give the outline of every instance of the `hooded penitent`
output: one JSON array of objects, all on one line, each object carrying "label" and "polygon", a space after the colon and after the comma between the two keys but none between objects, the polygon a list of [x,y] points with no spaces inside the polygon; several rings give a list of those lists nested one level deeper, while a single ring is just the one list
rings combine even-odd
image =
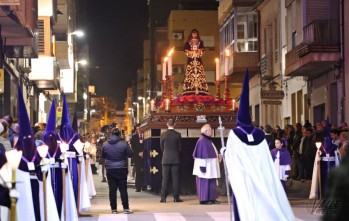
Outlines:
[{"label": "hooded penitent", "polygon": [[[79,138],[79,136],[73,129],[70,122],[69,111],[66,97],[64,94],[63,107],[61,125],[59,135],[61,142],[64,142],[70,145],[68,150],[77,154],[76,150],[75,149],[74,144]],[[70,172],[72,176],[72,181],[76,202],[78,199],[78,170],[77,166],[78,162],[76,157],[72,157],[72,155],[71,154],[69,158],[68,156],[68,162],[70,166]]]},{"label": "hooded penitent", "polygon": [[[57,144],[58,136],[56,132],[56,106],[55,101],[53,98],[49,115],[47,122],[46,129],[43,137],[43,141],[48,147],[48,157],[50,158],[54,158],[55,160],[53,161],[58,162],[60,157],[61,153],[59,146]],[[51,184],[57,207],[58,214],[61,214],[62,196],[62,174],[60,166],[56,168],[53,164],[50,169],[51,177]]]},{"label": "hooded penitent", "polygon": [[237,123],[238,127],[233,129],[229,134],[226,146],[221,152],[224,156],[229,181],[233,191],[234,212],[235,220],[259,220],[261,216],[265,220],[285,220],[289,221],[294,220],[292,210],[280,181],[276,174],[274,165],[270,154],[269,147],[264,137],[264,132],[253,126],[250,115],[249,106],[249,74],[247,69],[243,85],[237,119]]},{"label": "hooded penitent", "polygon": [[35,166],[37,166],[38,165],[40,161],[39,156],[36,151],[34,134],[29,119],[22,92],[19,86],[18,87],[18,120],[20,128],[19,133],[18,141],[16,145],[16,149],[24,151],[23,152],[23,159],[18,168],[24,171],[29,171],[27,161],[30,162],[34,162]]},{"label": "hooded penitent", "polygon": [[[242,90],[240,97],[240,102],[237,117],[237,125],[238,127],[233,129],[235,133],[241,140],[241,141],[250,145],[254,145],[258,144],[263,141],[265,137],[263,132],[257,128],[255,128],[252,124],[250,113],[249,96],[249,72],[247,68],[245,74],[245,75],[243,83]],[[252,134],[253,138],[253,141],[249,140],[247,134]]]},{"label": "hooded penitent", "polygon": [[60,150],[57,144],[58,137],[56,131],[56,108],[55,101],[53,98],[50,111],[43,139],[44,143],[50,148],[48,150],[49,158],[54,158],[57,160],[58,160],[61,154]]},{"label": "hooded penitent", "polygon": [[[35,140],[32,128],[29,119],[27,111],[24,100],[22,91],[18,85],[18,120],[20,128],[18,139],[18,141],[16,144],[16,149],[23,151],[22,159],[18,168],[23,171],[29,172],[35,176],[30,179],[32,194],[32,201],[34,206],[35,218],[38,221],[40,220],[39,193],[39,185],[38,180],[39,179],[35,178],[36,174],[36,170],[40,162],[40,158],[36,150],[35,144]],[[29,165],[33,165],[34,168],[29,168]]]}]

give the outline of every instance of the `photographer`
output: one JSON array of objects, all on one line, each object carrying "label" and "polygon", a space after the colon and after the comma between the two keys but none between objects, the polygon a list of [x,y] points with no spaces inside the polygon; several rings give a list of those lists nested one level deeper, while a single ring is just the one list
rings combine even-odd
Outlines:
[{"label": "photographer", "polygon": [[123,214],[129,214],[133,212],[129,208],[127,186],[128,161],[127,158],[133,157],[134,153],[130,147],[127,142],[120,137],[120,132],[117,128],[113,128],[106,142],[104,142],[102,150],[102,156],[105,160],[105,165],[107,176],[108,183],[109,187],[109,197],[111,209],[113,214],[117,213],[117,205],[116,192],[118,188],[119,190],[123,207]]}]

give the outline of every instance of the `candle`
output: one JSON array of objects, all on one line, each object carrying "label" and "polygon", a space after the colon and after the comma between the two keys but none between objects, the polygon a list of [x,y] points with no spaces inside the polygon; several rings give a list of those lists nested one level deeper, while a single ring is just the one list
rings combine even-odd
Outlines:
[{"label": "candle", "polygon": [[155,111],[155,102],[156,101],[152,100],[150,102],[150,111]]},{"label": "candle", "polygon": [[174,51],[174,48],[172,48],[169,52],[167,58],[168,56],[168,62],[167,60],[168,64],[168,76],[172,76],[172,55]]},{"label": "candle", "polygon": [[166,80],[166,65],[168,58],[166,57],[164,57],[162,65],[162,80]]},{"label": "candle", "polygon": [[165,111],[169,111],[169,99],[165,99]]},{"label": "candle", "polygon": [[225,51],[225,76],[228,76],[229,74],[229,60],[230,52],[227,48]]},{"label": "candle", "polygon": [[216,81],[219,81],[220,76],[219,71],[219,59],[217,58],[215,59],[216,67],[216,74],[215,72],[216,76]]},{"label": "candle", "polygon": [[168,62],[167,60],[168,64],[168,76],[172,76],[172,57],[170,56],[168,56]]},{"label": "candle", "polygon": [[232,110],[235,111],[235,99],[232,99]]}]

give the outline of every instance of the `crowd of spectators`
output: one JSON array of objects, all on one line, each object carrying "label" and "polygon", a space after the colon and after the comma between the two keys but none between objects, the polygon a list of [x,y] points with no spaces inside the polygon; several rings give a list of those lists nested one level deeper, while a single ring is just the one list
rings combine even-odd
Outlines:
[{"label": "crowd of spectators", "polygon": [[[292,156],[291,177],[292,179],[299,180],[303,182],[311,182],[315,157],[317,151],[316,142],[323,142],[326,132],[326,121],[324,120],[313,125],[307,120],[303,125],[297,122],[295,126],[287,124],[284,129],[283,129],[278,126],[273,127],[269,125],[265,125],[264,127],[260,127],[265,133],[266,140],[271,150],[275,148],[275,138],[281,138],[286,148]],[[342,157],[349,154],[349,141],[348,126],[346,122],[342,122],[340,125],[330,124],[332,143],[337,145],[341,156]]]}]

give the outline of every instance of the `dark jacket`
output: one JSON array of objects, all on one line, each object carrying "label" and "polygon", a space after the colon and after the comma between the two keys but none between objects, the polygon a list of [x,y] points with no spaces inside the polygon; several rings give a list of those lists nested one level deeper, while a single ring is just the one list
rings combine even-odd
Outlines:
[{"label": "dark jacket", "polygon": [[181,150],[181,134],[173,129],[169,129],[161,134],[160,137],[160,143],[161,149],[163,153],[162,162],[162,164],[179,164],[180,162],[179,158],[179,154]]},{"label": "dark jacket", "polygon": [[134,156],[133,159],[136,166],[136,167],[140,166],[141,168],[143,165],[143,158],[139,156],[139,153],[143,151],[143,143],[140,143],[140,138],[138,133],[135,133],[130,140],[131,147],[134,152]]},{"label": "dark jacket", "polygon": [[105,168],[108,169],[112,169],[127,168],[128,166],[127,158],[131,158],[134,154],[133,150],[130,147],[126,141],[125,141],[120,137],[113,135],[111,135],[106,142],[104,142],[102,149],[102,156],[105,160]]}]

